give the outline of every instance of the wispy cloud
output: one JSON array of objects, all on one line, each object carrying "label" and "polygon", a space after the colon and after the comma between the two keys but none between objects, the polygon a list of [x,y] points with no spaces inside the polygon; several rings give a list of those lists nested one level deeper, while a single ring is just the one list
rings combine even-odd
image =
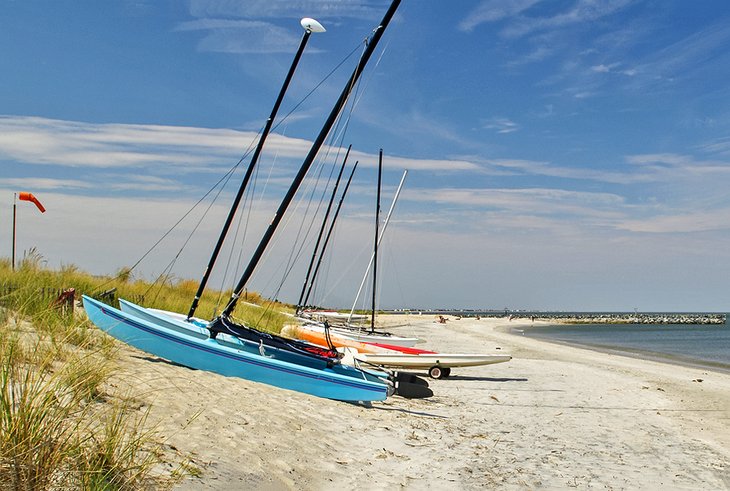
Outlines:
[{"label": "wispy cloud", "polygon": [[539,2],[539,0],[515,0],[510,2],[506,2],[498,0],[484,0],[463,19],[459,24],[459,29],[465,31],[471,31],[477,26],[483,23],[492,22],[515,16],[530,8],[532,6]]},{"label": "wispy cloud", "polygon": [[[232,166],[257,137],[255,133],[235,130],[153,125],[97,124],[32,117],[0,116],[0,158],[25,164],[40,164],[74,168],[79,167],[102,169],[154,169],[157,178],[148,177],[145,186],[166,186],[170,183],[162,176],[178,176],[194,172],[219,172]],[[389,156],[387,162],[389,167],[451,172],[462,171],[477,171],[482,168],[476,163],[465,160],[449,159],[418,159]],[[310,151],[311,141],[272,133],[267,140],[266,151],[280,159],[299,161]],[[377,156],[355,150],[351,157],[361,160],[365,166],[377,161]],[[328,153],[332,160],[338,151],[324,147],[322,154]]]},{"label": "wispy cloud", "polygon": [[299,0],[294,6],[290,0],[248,0],[244,2],[232,2],[228,0],[190,0],[190,12],[194,17],[205,18],[284,18],[317,17],[331,17],[362,18],[367,19],[376,18],[383,13],[377,6],[373,6],[372,2],[360,0]]},{"label": "wispy cloud", "polygon": [[631,0],[607,0],[603,1],[589,0],[579,0],[574,5],[560,13],[550,16],[518,16],[501,32],[505,37],[512,38],[521,37],[532,33],[536,31],[556,29],[592,22],[615,13],[631,3]]},{"label": "wispy cloud", "polygon": [[[206,31],[205,35],[198,43],[197,47],[200,52],[244,53],[285,53],[294,52],[299,42],[299,31],[292,28],[286,28],[260,21],[216,19],[202,19],[183,23],[177,26],[176,31]],[[317,52],[315,47],[309,52]]]},{"label": "wispy cloud", "polygon": [[[347,18],[369,19],[378,18],[379,10],[365,1],[351,0],[299,1],[296,5],[284,0],[252,0],[241,3],[224,0],[192,0],[190,4],[190,13],[196,20],[179,24],[176,31],[202,31],[206,33],[198,43],[198,50],[205,52],[244,53],[289,53],[295,51],[301,31],[293,25],[285,27],[268,21],[266,19],[296,19],[304,17],[315,17],[320,20]],[[317,52],[317,48],[309,48],[310,53]]]},{"label": "wispy cloud", "polygon": [[708,65],[715,67],[724,65],[718,59],[728,59],[727,45],[730,40],[730,27],[725,23],[721,23],[692,34],[644,57],[644,61],[639,61],[632,71],[632,75],[643,75],[634,82],[642,85],[670,80],[677,78],[686,78],[706,69]]},{"label": "wispy cloud", "polygon": [[499,134],[505,134],[514,132],[519,129],[519,125],[507,118],[497,117],[485,121],[483,124],[484,128],[494,130]]},{"label": "wispy cloud", "polygon": [[82,180],[64,179],[58,179],[34,177],[28,178],[4,178],[2,181],[4,186],[17,190],[31,189],[36,190],[74,190],[89,189],[93,187],[93,184]]},{"label": "wispy cloud", "polygon": [[641,219],[631,219],[620,222],[616,224],[617,228],[633,232],[646,233],[685,233],[704,232],[730,229],[730,208],[724,209],[712,210],[706,210],[689,213],[679,213],[668,215],[657,216]]},{"label": "wispy cloud", "polygon": [[230,162],[233,156],[242,152],[254,137],[254,133],[229,130],[151,125],[117,124],[97,124],[33,117],[11,116],[0,116],[0,158],[31,164],[54,164],[75,167],[93,167],[98,168],[162,166],[175,168],[175,172],[206,169],[213,162]]},{"label": "wispy cloud", "polygon": [[409,198],[415,200],[429,200],[445,204],[466,206],[472,208],[488,208],[522,214],[528,213],[536,216],[553,215],[576,215],[598,217],[616,216],[616,209],[625,203],[621,196],[609,193],[575,191],[545,188],[499,189],[449,188],[434,189],[428,193],[412,191],[408,193]]},{"label": "wispy cloud", "polygon": [[[510,2],[505,2],[497,0],[485,0],[466,17],[459,25],[460,30],[469,31],[483,23],[503,21],[506,25],[502,31],[502,35],[509,38],[521,37],[537,31],[562,28],[594,21],[613,14],[632,2],[630,0],[606,0],[602,1],[590,0],[579,0],[561,12],[550,15],[540,15],[532,8],[542,2],[538,0],[518,0]],[[532,15],[524,15],[529,10]]]},{"label": "wispy cloud", "polygon": [[716,154],[724,156],[730,156],[730,136],[716,139],[700,146],[701,150],[707,153]]}]

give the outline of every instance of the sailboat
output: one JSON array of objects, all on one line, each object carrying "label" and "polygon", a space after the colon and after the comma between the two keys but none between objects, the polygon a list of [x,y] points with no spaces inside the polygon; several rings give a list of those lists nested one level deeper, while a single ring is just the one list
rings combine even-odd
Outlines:
[{"label": "sailboat", "polygon": [[[368,316],[354,314],[354,309],[371,268],[375,259],[375,254],[372,255],[356,296],[355,302],[349,314],[342,314],[332,311],[305,310],[300,307],[297,308],[297,317],[301,324],[297,329],[290,329],[289,332],[306,340],[306,333],[300,331],[309,330],[324,335],[326,322],[331,333],[335,334],[341,338],[361,342],[378,343],[406,347],[414,347],[420,340],[416,337],[398,336],[385,331],[377,331],[372,325],[368,331],[359,325],[354,325],[353,320],[367,320]],[[383,229],[377,238],[378,244],[382,241],[383,236],[403,186],[407,173],[407,169],[403,174],[397,188],[388,213],[384,222]],[[298,305],[306,304],[314,278],[310,278],[309,291],[304,297],[304,289]],[[329,239],[329,232],[320,253],[320,261],[324,254],[324,249]],[[313,277],[319,268],[315,268]]]},{"label": "sailboat", "polygon": [[[233,292],[223,312],[209,323],[194,317],[194,312],[215,258],[212,258],[189,313],[184,319],[173,314],[144,308],[122,300],[120,310],[84,295],[84,306],[91,321],[98,327],[114,337],[136,348],[185,366],[243,378],[327,398],[348,401],[381,401],[394,392],[394,387],[383,372],[374,372],[340,364],[338,356],[333,349],[315,347],[310,344],[259,331],[234,322],[231,315],[241,294],[267,247],[288,207],[325,139],[346,103],[353,88],[398,7],[400,0],[394,0],[379,25],[373,32],[357,65],[304,161]],[[320,24],[309,18],[302,21],[305,33],[296,56],[251,162],[256,159],[299,57],[310,34],[324,30]],[[230,212],[226,227],[230,224],[237,202]],[[215,257],[222,243],[222,237],[216,246]],[[237,201],[246,185],[242,183]]]},{"label": "sailboat", "polygon": [[[300,326],[286,326],[288,335],[323,346],[336,347],[345,354],[345,362],[354,366],[365,365],[389,369],[427,369],[431,377],[437,379],[448,377],[453,367],[462,367],[486,365],[511,361],[511,355],[493,354],[442,353],[394,344],[364,339],[354,339],[338,330],[333,332],[325,321],[323,327],[304,324]],[[383,235],[378,235],[382,165],[382,148],[379,153],[377,197],[376,202],[374,251],[371,262],[373,269],[372,301],[371,312],[371,332],[375,325],[378,246]]]},{"label": "sailboat", "polygon": [[[351,149],[351,145],[347,150],[333,189],[327,208],[325,212],[297,304],[295,317],[301,324],[300,328],[316,331],[325,335],[327,327],[340,336],[354,340],[393,344],[401,346],[412,347],[420,340],[415,337],[408,337],[396,336],[386,332],[376,332],[372,327],[369,332],[361,330],[361,326],[353,326],[351,321],[355,318],[354,309],[347,315],[332,311],[308,310],[303,307],[307,305],[335,225],[359,161],[355,163],[352,169],[334,213],[326,234],[328,220],[347,161]],[[380,243],[391,216],[407,174],[407,170],[404,172],[384,223],[383,231],[377,239]],[[374,259],[374,254],[367,268],[363,280],[357,293],[355,302],[356,304]],[[368,316],[360,315],[358,319],[363,320]]]}]

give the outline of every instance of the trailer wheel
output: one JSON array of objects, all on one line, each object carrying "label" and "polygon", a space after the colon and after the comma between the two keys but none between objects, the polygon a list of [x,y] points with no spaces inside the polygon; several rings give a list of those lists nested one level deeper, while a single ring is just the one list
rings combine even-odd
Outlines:
[{"label": "trailer wheel", "polygon": [[437,366],[434,366],[429,369],[429,376],[434,379],[440,379],[444,377],[444,371],[441,367]]},{"label": "trailer wheel", "polygon": [[445,378],[449,377],[451,372],[451,368],[449,367],[443,367],[442,370],[442,377]]}]

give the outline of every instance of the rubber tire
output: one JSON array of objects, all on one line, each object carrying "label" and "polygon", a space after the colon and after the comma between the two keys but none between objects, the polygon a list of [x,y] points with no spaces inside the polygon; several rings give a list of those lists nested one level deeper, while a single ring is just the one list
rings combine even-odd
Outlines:
[{"label": "rubber tire", "polygon": [[449,367],[443,367],[442,370],[443,374],[442,376],[443,378],[447,378],[449,377],[451,372],[451,368]]},{"label": "rubber tire", "polygon": [[434,379],[440,379],[444,377],[444,371],[441,367],[437,366],[434,366],[429,369],[429,376]]}]

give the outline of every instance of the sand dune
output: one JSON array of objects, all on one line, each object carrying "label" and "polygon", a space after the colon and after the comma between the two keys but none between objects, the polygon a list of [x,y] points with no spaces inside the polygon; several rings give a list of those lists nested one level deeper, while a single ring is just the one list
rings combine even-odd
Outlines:
[{"label": "sand dune", "polygon": [[397,332],[421,336],[424,348],[452,352],[499,352],[514,355],[510,363],[453,370],[450,379],[430,380],[435,396],[421,401],[394,397],[370,407],[321,399],[256,383],[186,369],[124,347],[117,385],[133,385],[143,407],[152,404],[151,420],[156,422],[171,449],[188,456],[202,470],[201,477],[188,477],[176,490],[222,489],[477,489],[496,485],[501,488],[698,489],[730,489],[730,375],[557,345],[502,331],[520,325],[518,321],[461,319],[437,325],[430,316],[393,316],[382,321],[408,325],[394,328]]}]

